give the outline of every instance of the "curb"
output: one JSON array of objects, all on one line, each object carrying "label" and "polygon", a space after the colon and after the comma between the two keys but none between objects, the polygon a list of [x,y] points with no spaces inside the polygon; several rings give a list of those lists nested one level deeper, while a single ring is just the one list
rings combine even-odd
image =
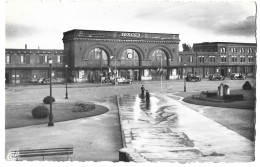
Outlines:
[{"label": "curb", "polygon": [[120,111],[119,104],[118,95],[116,95],[117,106],[118,110],[118,114],[120,127],[121,135],[122,147],[119,151],[119,161],[128,162],[129,162],[130,157],[129,156],[129,155],[126,150],[127,149],[126,144],[124,132],[122,128],[121,109]]}]

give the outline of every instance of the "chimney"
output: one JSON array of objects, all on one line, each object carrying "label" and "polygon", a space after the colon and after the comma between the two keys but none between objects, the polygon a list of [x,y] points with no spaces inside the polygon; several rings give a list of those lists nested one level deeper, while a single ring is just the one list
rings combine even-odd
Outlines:
[{"label": "chimney", "polygon": [[39,45],[38,48],[39,49],[40,49]]},{"label": "chimney", "polygon": [[27,44],[25,44],[25,49],[27,49]]}]

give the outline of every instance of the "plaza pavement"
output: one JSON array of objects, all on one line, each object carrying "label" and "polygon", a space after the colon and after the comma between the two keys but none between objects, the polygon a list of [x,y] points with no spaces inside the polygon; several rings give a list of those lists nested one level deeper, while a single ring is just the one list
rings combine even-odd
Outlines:
[{"label": "plaza pavement", "polygon": [[247,162],[254,161],[254,142],[249,140],[229,129],[217,123],[195,111],[185,106],[176,100],[170,98],[171,94],[163,94],[152,94],[151,101],[149,105],[146,104],[144,99],[140,98],[138,95],[134,96],[127,95],[123,96],[118,96],[118,101],[123,142],[124,148],[120,150],[122,159],[138,162],[184,162]]},{"label": "plaza pavement", "polygon": [[[185,106],[169,94],[152,93],[150,105],[146,105],[143,99],[134,93],[139,90],[134,89],[127,95],[118,95],[118,104],[120,116],[119,119],[117,107],[108,101],[107,106],[110,110],[109,112],[99,116],[57,123],[55,123],[55,128],[51,129],[45,125],[31,126],[22,128],[6,129],[6,142],[5,146],[6,156],[10,150],[21,148],[37,148],[74,146],[74,152],[70,159],[74,161],[107,161],[118,161],[118,152],[121,147],[120,153],[126,152],[128,159],[137,162],[156,161],[179,162],[192,162],[196,161],[203,162],[246,162],[254,160],[254,143],[221,125],[209,119],[197,112]],[[86,98],[86,94],[90,91],[91,95],[86,100],[92,99],[96,100],[100,99],[101,92],[104,97],[112,97],[104,91],[108,90],[101,87],[102,91],[91,93],[95,90],[89,89],[74,89],[70,90],[70,99],[74,98],[79,99]],[[54,92],[56,98],[64,96],[57,87]],[[121,144],[121,138],[116,131],[120,132],[120,127],[117,125],[120,118],[123,146]],[[18,94],[23,98],[23,92],[18,91],[13,95],[8,97],[8,99]],[[26,97],[31,94],[35,94],[35,90],[27,90]],[[53,160],[64,160],[63,157],[53,157]],[[123,91],[125,87],[117,87]],[[206,108],[210,111],[210,106]],[[80,90],[81,94],[77,94]],[[38,88],[37,91],[42,91]]]}]

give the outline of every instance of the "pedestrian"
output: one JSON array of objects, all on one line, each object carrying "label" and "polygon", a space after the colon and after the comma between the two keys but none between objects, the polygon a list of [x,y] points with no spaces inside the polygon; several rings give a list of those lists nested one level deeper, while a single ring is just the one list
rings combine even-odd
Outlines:
[{"label": "pedestrian", "polygon": [[150,95],[148,90],[146,90],[146,102],[149,103],[150,101]]},{"label": "pedestrian", "polygon": [[144,97],[144,93],[145,89],[143,85],[141,87],[141,93],[142,97]]}]

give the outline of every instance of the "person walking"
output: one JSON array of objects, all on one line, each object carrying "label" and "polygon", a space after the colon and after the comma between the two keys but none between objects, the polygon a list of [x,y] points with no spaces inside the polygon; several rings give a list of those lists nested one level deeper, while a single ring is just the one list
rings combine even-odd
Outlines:
[{"label": "person walking", "polygon": [[148,90],[146,90],[146,102],[149,103],[150,101],[150,95]]},{"label": "person walking", "polygon": [[141,93],[142,97],[144,97],[144,93],[145,89],[143,85],[141,87]]}]

